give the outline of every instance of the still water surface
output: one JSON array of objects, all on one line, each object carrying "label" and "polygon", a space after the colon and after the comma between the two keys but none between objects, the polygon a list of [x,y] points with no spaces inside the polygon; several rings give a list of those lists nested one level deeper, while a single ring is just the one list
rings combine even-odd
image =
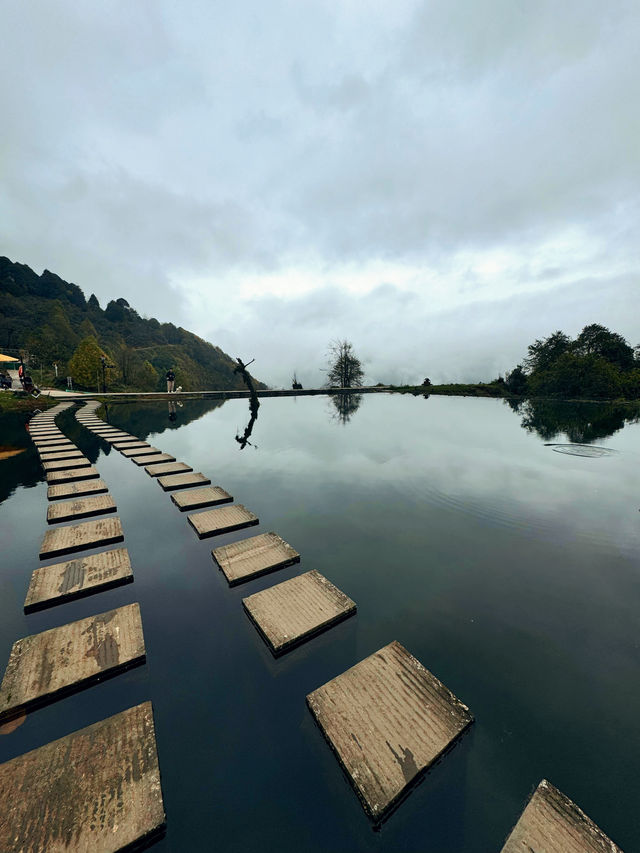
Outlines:
[{"label": "still water surface", "polygon": [[[260,517],[260,527],[201,542],[164,492],[138,467],[94,439],[66,412],[57,422],[96,463],[116,501],[134,571],[134,584],[25,617],[21,608],[46,524],[46,487],[33,449],[0,462],[3,558],[0,576],[0,674],[15,639],[136,600],[141,604],[148,663],[30,714],[19,728],[0,737],[0,762],[145,700],[153,701],[167,819],[167,835],[154,851],[400,851],[486,853],[498,851],[533,788],[545,776],[578,803],[625,851],[640,849],[637,769],[640,763],[640,571],[640,426],[606,407],[568,406],[515,412],[498,400],[375,395],[363,398],[360,409],[339,413],[328,398],[265,399],[245,450],[238,443],[249,418],[246,401],[187,401],[173,413],[165,404],[112,406],[109,419],[207,474]],[[477,721],[455,749],[422,782],[376,832],[307,709],[304,695],[394,639],[402,643],[469,706]],[[242,609],[241,597],[310,569],[319,570],[358,603],[358,615],[275,661]],[[273,529],[303,554],[301,563],[231,590],[210,557],[211,548]],[[545,443],[567,444],[571,440],[617,451],[596,457],[559,453]],[[1,444],[28,445],[23,428],[4,415]]]}]

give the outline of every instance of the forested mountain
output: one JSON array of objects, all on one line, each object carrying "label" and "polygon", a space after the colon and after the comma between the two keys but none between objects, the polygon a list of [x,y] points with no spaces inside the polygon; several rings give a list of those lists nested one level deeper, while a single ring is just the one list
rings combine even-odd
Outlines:
[{"label": "forested mountain", "polygon": [[110,367],[106,376],[111,390],[165,390],[164,377],[170,366],[176,371],[176,384],[186,390],[244,388],[241,377],[234,372],[235,361],[220,349],[194,334],[172,324],[144,318],[123,298],[112,301],[103,310],[94,294],[87,299],[79,287],[46,270],[39,276],[26,265],[13,262],[5,257],[0,257],[0,350],[10,354],[24,353],[32,372],[40,368],[49,376],[55,362],[60,377],[73,376],[75,387],[96,389],[101,355],[106,355]]}]

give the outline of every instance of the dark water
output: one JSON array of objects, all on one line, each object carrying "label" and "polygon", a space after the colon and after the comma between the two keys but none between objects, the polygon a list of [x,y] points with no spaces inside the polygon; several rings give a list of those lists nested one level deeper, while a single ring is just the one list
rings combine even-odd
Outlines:
[{"label": "dark water", "polygon": [[[157,851],[423,851],[486,853],[499,850],[531,790],[544,776],[570,796],[626,851],[640,849],[637,769],[640,762],[640,452],[640,428],[627,408],[567,406],[515,411],[495,400],[372,396],[345,412],[326,398],[264,399],[248,446],[238,446],[249,417],[246,401],[187,403],[173,413],[164,405],[112,407],[108,418],[211,476],[260,517],[260,527],[200,542],[165,493],[137,466],[99,444],[64,414],[58,422],[96,462],[118,505],[135,574],[135,584],[25,617],[21,607],[45,527],[46,491],[33,450],[0,463],[3,558],[0,574],[0,673],[17,638],[136,600],[141,604],[147,651],[146,665],[33,712],[15,732],[0,737],[0,762],[145,700],[153,700],[168,829]],[[305,705],[306,694],[395,638],[402,643],[469,706],[477,720],[467,736],[420,784],[378,832],[374,830]],[[358,603],[357,616],[275,661],[240,606],[243,596],[312,568],[318,569]],[[210,548],[274,529],[303,554],[301,564],[231,590],[210,557]],[[555,452],[547,443],[594,443],[617,453],[592,457]],[[7,418],[0,421],[3,446],[11,426]],[[14,443],[25,438],[20,426],[11,434]]]}]

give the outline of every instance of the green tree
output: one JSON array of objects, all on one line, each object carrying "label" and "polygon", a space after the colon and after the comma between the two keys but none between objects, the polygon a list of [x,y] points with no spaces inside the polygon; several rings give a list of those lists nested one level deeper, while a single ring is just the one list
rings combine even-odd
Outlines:
[{"label": "green tree", "polygon": [[361,362],[354,353],[352,344],[346,340],[335,340],[329,345],[328,358],[328,373],[327,386],[336,387],[346,388],[363,386],[364,371]]},{"label": "green tree", "polygon": [[507,373],[505,380],[505,387],[513,394],[522,395],[527,393],[528,379],[522,365],[518,364],[511,372]]},{"label": "green tree", "polygon": [[573,345],[573,351],[580,355],[597,355],[624,370],[634,368],[634,353],[633,349],[622,336],[617,333],[612,332],[604,326],[597,324],[591,324],[583,329]]},{"label": "green tree", "polygon": [[547,369],[562,355],[570,350],[571,346],[571,340],[563,331],[558,330],[545,339],[538,339],[528,347],[528,355],[525,359],[525,364],[530,373]]},{"label": "green tree", "polygon": [[591,399],[612,398],[620,396],[622,389],[620,370],[600,356],[594,355],[581,356],[566,352],[546,369],[532,373],[528,382],[529,392],[535,396],[545,396],[569,398],[587,398]]},{"label": "green tree", "polygon": [[145,391],[152,391],[157,390],[159,377],[158,373],[151,363],[147,359],[143,363],[138,375],[138,382]]},{"label": "green tree", "polygon": [[74,385],[88,389],[96,388],[102,379],[102,366],[101,357],[107,357],[94,337],[90,336],[81,341],[68,364],[68,374],[73,377]]}]

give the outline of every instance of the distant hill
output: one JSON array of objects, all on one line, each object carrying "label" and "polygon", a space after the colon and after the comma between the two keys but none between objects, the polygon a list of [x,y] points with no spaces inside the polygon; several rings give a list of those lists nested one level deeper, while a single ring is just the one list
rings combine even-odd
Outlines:
[{"label": "distant hill", "polygon": [[[183,328],[151,318],[142,318],[124,297],[110,301],[103,310],[94,294],[87,299],[79,287],[46,270],[40,276],[27,266],[0,256],[0,350],[12,355],[20,351],[28,354],[30,371],[42,367],[47,379],[52,377],[53,364],[57,363],[61,383],[68,374],[74,376],[74,386],[96,389],[96,360],[104,353],[112,366],[107,375],[110,390],[165,390],[164,376],[170,366],[176,371],[176,383],[185,390],[218,389],[240,389],[244,387],[241,377],[234,373],[235,361],[219,348]],[[258,388],[267,387],[256,380]]]}]

